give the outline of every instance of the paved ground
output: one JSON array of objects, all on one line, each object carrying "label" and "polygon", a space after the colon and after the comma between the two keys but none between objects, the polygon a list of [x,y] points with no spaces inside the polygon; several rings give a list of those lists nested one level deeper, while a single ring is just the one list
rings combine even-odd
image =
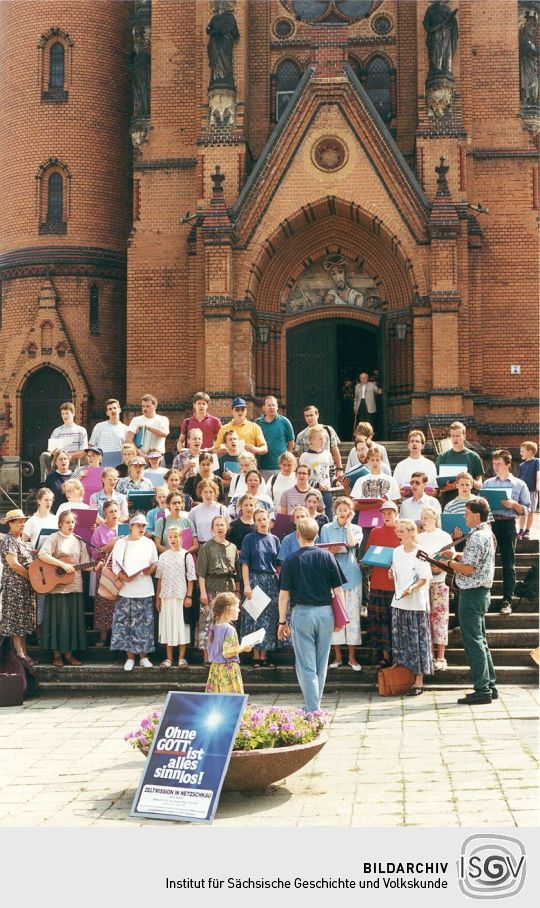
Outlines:
[{"label": "paved ground", "polygon": [[[341,694],[327,697],[324,705],[332,712],[329,741],[318,757],[300,772],[259,794],[224,793],[215,819],[215,826],[488,826],[493,827],[538,825],[537,690],[504,686],[500,700],[488,706],[458,707],[455,691],[426,692],[420,699],[384,699],[375,694]],[[144,760],[123,741],[123,735],[137,727],[140,719],[163,700],[133,696],[103,698],[39,699],[20,708],[3,709],[0,727],[0,826],[65,826],[164,825],[159,821],[131,819],[128,814]],[[279,697],[259,696],[256,702],[300,705],[298,696],[284,695]]]}]

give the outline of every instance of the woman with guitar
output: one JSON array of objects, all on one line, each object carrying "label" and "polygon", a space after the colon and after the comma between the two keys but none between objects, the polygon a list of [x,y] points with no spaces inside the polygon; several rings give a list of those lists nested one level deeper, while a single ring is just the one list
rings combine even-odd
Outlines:
[{"label": "woman with guitar", "polygon": [[[81,651],[86,649],[86,636],[82,579],[80,571],[93,568],[96,562],[90,562],[86,545],[75,535],[76,517],[72,511],[63,511],[58,519],[59,531],[49,536],[41,548],[36,561],[36,570],[42,574],[44,585],[48,579],[48,574],[52,574],[52,589],[47,585],[51,591],[46,593],[42,637],[42,647],[53,650],[53,665],[58,668],[64,666],[64,661],[71,665],[78,666],[82,663],[73,656],[73,650]],[[45,566],[51,566],[52,572],[39,565],[40,561]],[[58,568],[65,576],[58,575]],[[34,589],[38,588],[34,580]]]},{"label": "woman with guitar", "polygon": [[423,693],[423,674],[432,674],[432,648],[429,621],[429,581],[431,577],[431,569],[427,563],[418,559],[417,526],[412,520],[398,520],[396,527],[396,531],[401,544],[394,550],[392,564],[389,575],[395,584],[395,593],[392,602],[392,649],[394,664],[408,667],[415,675],[414,685],[408,692],[408,696],[417,696]]},{"label": "woman with guitar", "polygon": [[[449,601],[449,588],[446,580],[447,576],[443,570],[430,562],[432,567],[432,578],[429,585],[430,619],[431,634],[434,651],[434,671],[444,671],[447,667],[445,656],[445,648],[448,643]],[[452,537],[439,526],[440,515],[436,509],[428,507],[423,507],[420,513],[423,531],[418,535],[418,543],[428,556],[434,556],[443,549],[454,551]]]}]

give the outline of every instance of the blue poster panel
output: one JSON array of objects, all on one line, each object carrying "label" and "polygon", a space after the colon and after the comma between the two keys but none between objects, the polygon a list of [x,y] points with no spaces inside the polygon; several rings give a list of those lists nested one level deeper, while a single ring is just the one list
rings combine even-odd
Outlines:
[{"label": "blue poster panel", "polygon": [[240,694],[217,694],[190,692],[169,692],[159,726],[156,732],[132,806],[131,816],[208,823],[213,820],[237,731],[248,697]]}]

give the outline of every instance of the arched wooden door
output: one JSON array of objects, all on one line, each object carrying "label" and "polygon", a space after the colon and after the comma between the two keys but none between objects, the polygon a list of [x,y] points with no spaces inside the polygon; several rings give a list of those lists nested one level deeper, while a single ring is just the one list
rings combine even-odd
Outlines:
[{"label": "arched wooden door", "polygon": [[22,390],[22,458],[32,463],[39,478],[39,454],[47,448],[47,443],[53,429],[61,424],[60,406],[63,402],[72,400],[72,389],[63,375],[55,369],[48,367],[44,367],[31,374]]}]

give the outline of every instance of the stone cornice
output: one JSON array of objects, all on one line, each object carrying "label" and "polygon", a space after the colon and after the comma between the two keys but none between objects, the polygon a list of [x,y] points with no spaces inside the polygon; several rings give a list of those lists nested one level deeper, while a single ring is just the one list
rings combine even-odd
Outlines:
[{"label": "stone cornice", "polygon": [[77,246],[36,246],[0,253],[0,275],[5,279],[51,275],[98,276],[120,279],[126,279],[127,256],[125,252],[95,247]]}]

